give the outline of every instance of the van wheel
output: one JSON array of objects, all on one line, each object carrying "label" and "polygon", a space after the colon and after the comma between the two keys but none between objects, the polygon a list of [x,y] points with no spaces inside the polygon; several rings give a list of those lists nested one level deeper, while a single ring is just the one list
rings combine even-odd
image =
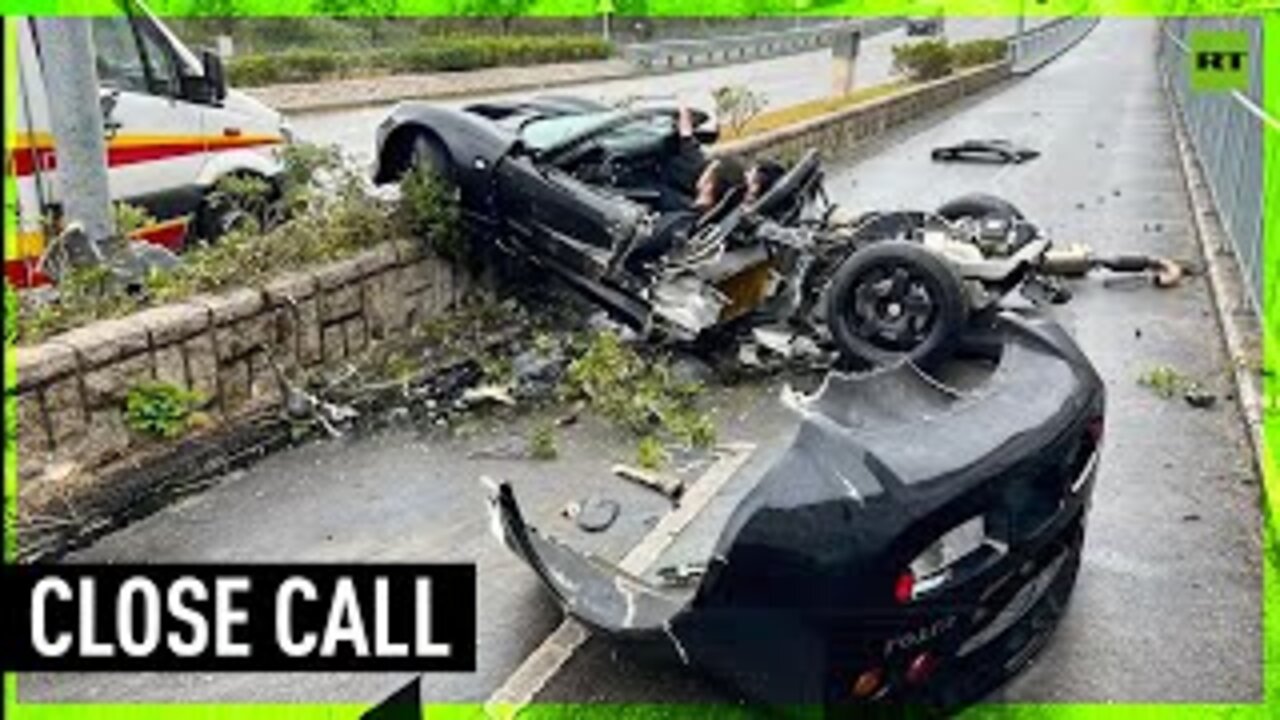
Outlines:
[{"label": "van wheel", "polygon": [[210,189],[205,195],[195,215],[194,223],[196,232],[192,239],[196,246],[210,245],[228,233],[239,230],[251,231],[264,226],[266,219],[228,198]]}]

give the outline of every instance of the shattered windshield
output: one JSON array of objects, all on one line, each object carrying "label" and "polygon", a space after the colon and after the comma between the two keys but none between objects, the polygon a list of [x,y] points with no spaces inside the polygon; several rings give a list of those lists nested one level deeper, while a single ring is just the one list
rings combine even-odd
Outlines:
[{"label": "shattered windshield", "polygon": [[[625,110],[536,119],[525,124],[519,132],[526,146],[535,151],[544,150],[603,125],[615,122],[624,115]],[[674,119],[664,115],[643,115],[632,121],[623,123],[611,129],[596,140],[599,144],[617,152],[640,149],[660,140],[674,129]]]},{"label": "shattered windshield", "polygon": [[585,114],[535,119],[523,125],[520,131],[521,137],[526,146],[534,150],[543,150],[556,145],[570,137],[581,133],[591,128],[611,121],[619,116],[619,111]]}]

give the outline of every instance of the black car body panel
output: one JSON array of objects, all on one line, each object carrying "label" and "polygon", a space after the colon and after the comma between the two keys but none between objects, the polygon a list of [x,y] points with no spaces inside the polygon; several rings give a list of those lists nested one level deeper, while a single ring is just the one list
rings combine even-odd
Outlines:
[{"label": "black car body panel", "polygon": [[936,161],[967,161],[1009,163],[1021,163],[1038,158],[1040,151],[1002,139],[971,139],[950,145],[940,146],[932,150],[931,158]]},{"label": "black car body panel", "polygon": [[[526,525],[509,485],[501,484],[491,501],[505,543],[530,565],[569,614],[608,635],[637,641],[733,685],[753,700],[787,704],[844,702],[856,676],[870,667],[883,674],[883,689],[868,700],[892,698],[952,702],[972,701],[977,676],[997,682],[1021,666],[1047,633],[1074,579],[1098,457],[1105,389],[1093,368],[1063,331],[1052,323],[1004,314],[997,325],[1002,344],[996,367],[978,389],[958,394],[905,363],[859,376],[831,375],[821,390],[799,405],[800,425],[788,449],[761,477],[728,518],[696,587],[669,587],[634,577],[593,557],[585,556]],[[958,528],[982,527],[981,543],[947,567],[943,579],[919,577],[910,597],[896,597],[903,572]],[[935,682],[912,685],[908,667],[926,652],[941,660]]]}]

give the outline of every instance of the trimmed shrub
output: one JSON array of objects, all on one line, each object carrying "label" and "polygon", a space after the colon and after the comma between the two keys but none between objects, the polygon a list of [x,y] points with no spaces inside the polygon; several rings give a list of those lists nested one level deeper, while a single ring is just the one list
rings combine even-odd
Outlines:
[{"label": "trimmed shrub", "polygon": [[233,58],[228,64],[228,77],[232,84],[244,87],[277,83],[313,81],[336,75],[370,74],[378,70],[403,73],[420,72],[461,71],[504,65],[529,65],[606,58],[612,54],[612,45],[594,36],[555,35],[551,36],[505,36],[475,37],[453,36],[424,38],[412,46],[367,53],[342,53],[319,50],[296,50],[277,54],[249,55]]},{"label": "trimmed shrub", "polygon": [[963,68],[998,62],[1004,59],[1007,55],[1007,44],[1004,40],[994,39],[983,39],[958,43],[950,48],[953,66],[957,68]]},{"label": "trimmed shrub", "polygon": [[894,61],[893,65],[895,72],[904,73],[913,81],[926,81],[943,77],[951,73],[953,68],[953,59],[951,51],[945,40],[928,40],[920,42],[898,45],[892,48]]},{"label": "trimmed shrub", "polygon": [[228,80],[232,85],[250,86],[279,83],[312,81],[335,75],[347,64],[352,56],[323,50],[293,50],[283,53],[268,55],[247,55],[231,59],[227,65]]}]

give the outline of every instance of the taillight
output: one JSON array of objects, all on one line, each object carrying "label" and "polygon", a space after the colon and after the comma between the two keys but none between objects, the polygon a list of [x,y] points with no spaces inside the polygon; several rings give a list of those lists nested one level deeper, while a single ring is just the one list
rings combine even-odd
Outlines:
[{"label": "taillight", "polygon": [[1092,442],[1095,448],[1100,445],[1104,434],[1105,424],[1104,417],[1100,415],[1092,418],[1086,423],[1086,434]]},{"label": "taillight", "polygon": [[880,688],[883,677],[883,671],[879,668],[874,668],[862,672],[854,681],[850,689],[851,696],[860,699],[869,697]]},{"label": "taillight", "polygon": [[902,605],[920,596],[927,595],[947,584],[952,578],[953,567],[983,547],[987,541],[985,517],[976,516],[956,526],[941,536],[912,560],[908,567],[897,579],[894,586],[895,599]]},{"label": "taillight", "polygon": [[905,604],[913,600],[915,579],[910,571],[904,571],[897,578],[894,585],[894,596],[896,601],[900,604]]},{"label": "taillight", "polygon": [[909,664],[906,671],[905,676],[908,683],[916,685],[922,684],[928,680],[932,675],[938,664],[937,658],[931,653],[926,651],[916,656]]}]

